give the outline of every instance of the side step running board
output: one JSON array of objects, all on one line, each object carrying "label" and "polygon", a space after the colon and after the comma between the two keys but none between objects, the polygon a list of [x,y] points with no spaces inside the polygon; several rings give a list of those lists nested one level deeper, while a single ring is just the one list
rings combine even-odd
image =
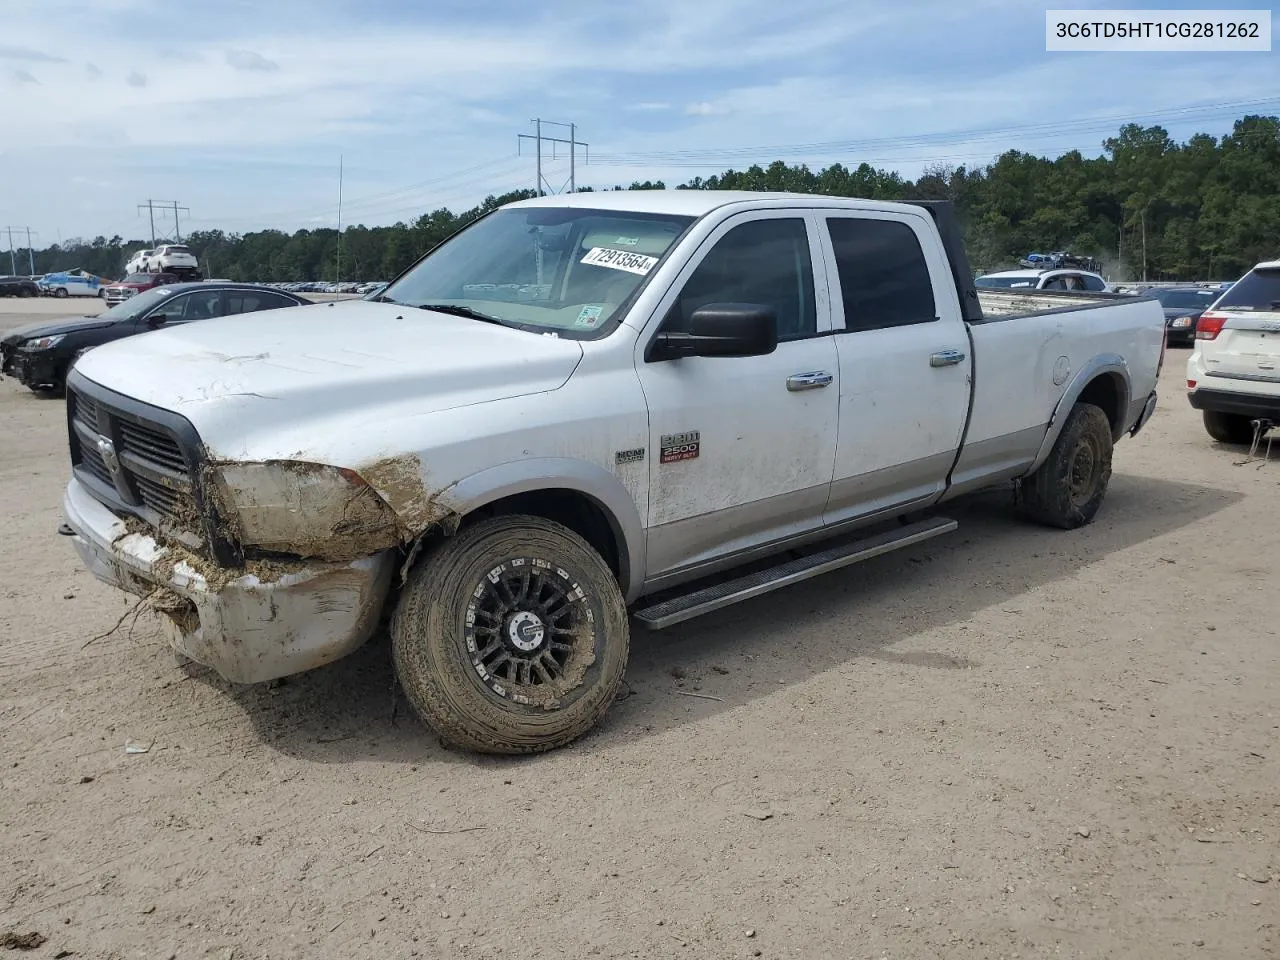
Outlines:
[{"label": "side step running board", "polygon": [[644,626],[652,630],[659,630],[777,589],[953,531],[958,527],[957,521],[936,516],[870,537],[824,550],[722,583],[707,587],[638,610],[632,615]]}]

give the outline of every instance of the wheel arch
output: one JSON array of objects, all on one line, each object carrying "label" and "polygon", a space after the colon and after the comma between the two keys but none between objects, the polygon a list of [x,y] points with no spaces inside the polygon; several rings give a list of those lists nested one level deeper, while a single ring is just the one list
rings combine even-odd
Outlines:
[{"label": "wheel arch", "polygon": [[562,523],[579,534],[601,553],[613,569],[628,604],[637,597],[643,581],[645,540],[644,527],[635,500],[615,475],[594,464],[569,458],[539,458],[512,462],[485,469],[450,486],[438,496],[438,502],[452,511],[462,525],[481,517],[517,512],[529,513]]},{"label": "wheel arch", "polygon": [[1025,473],[1031,474],[1044,463],[1062,431],[1068,413],[1079,402],[1091,403],[1101,408],[1106,415],[1111,426],[1113,441],[1117,441],[1123,436],[1127,414],[1131,400],[1131,378],[1127,363],[1117,354],[1101,354],[1085,364],[1067,385],[1051,416],[1048,429],[1033,462]]}]

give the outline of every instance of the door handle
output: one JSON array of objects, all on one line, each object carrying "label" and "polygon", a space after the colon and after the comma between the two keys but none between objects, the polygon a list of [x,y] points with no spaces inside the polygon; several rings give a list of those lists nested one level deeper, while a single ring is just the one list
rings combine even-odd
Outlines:
[{"label": "door handle", "polygon": [[966,357],[965,352],[960,350],[945,350],[933,353],[930,357],[930,366],[935,368],[955,365],[961,363]]},{"label": "door handle", "polygon": [[833,382],[833,374],[823,371],[815,371],[789,376],[786,381],[788,391],[795,392],[826,387]]}]

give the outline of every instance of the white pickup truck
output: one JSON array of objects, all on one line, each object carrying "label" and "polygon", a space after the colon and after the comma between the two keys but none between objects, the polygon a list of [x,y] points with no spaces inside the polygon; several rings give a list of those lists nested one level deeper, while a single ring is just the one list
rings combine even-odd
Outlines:
[{"label": "white pickup truck", "polygon": [[1151,417],[1166,337],[1157,301],[1103,294],[976,292],[948,206],[755,193],[674,191],[560,195],[513,204],[483,217],[425,256],[377,297],[182,326],[104,345],[80,357],[67,380],[73,474],[65,493],[65,533],[93,573],[164,612],[174,648],[235,682],[256,682],[317,667],[354,651],[388,618],[394,663],[407,698],[448,743],[486,752],[529,753],[565,744],[593,727],[614,700],[628,659],[630,620],[657,629],[955,528],[934,509],[969,490],[1014,484],[1030,519],[1068,529],[1090,522],[1108,489],[1114,443]]}]

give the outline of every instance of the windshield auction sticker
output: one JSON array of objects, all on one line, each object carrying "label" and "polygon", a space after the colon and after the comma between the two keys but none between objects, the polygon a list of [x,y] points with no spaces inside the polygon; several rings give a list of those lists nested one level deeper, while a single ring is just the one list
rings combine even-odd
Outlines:
[{"label": "windshield auction sticker", "polygon": [[580,263],[616,269],[643,276],[648,274],[658,262],[658,258],[610,248],[594,247],[581,259]]}]

